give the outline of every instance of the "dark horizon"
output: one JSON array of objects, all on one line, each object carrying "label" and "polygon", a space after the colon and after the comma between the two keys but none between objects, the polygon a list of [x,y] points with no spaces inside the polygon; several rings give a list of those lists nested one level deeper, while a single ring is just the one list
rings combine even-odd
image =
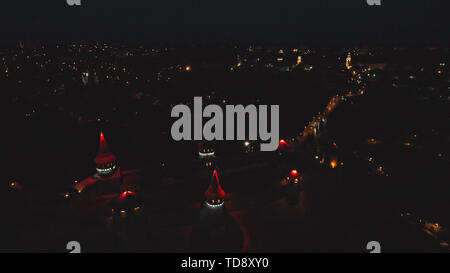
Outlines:
[{"label": "dark horizon", "polygon": [[229,42],[246,43],[280,43],[295,42],[330,45],[341,44],[448,44],[450,40],[447,28],[450,24],[450,20],[446,14],[450,3],[442,1],[382,1],[382,6],[369,6],[365,0],[355,0],[342,2],[318,1],[232,1],[210,3],[202,0],[162,2],[150,2],[103,0],[92,1],[81,0],[82,6],[69,7],[64,0],[52,1],[23,1],[4,4],[0,18],[0,34],[3,38],[1,43],[6,44],[16,43],[20,41],[46,43],[89,42],[154,43],[190,43],[205,44]]}]

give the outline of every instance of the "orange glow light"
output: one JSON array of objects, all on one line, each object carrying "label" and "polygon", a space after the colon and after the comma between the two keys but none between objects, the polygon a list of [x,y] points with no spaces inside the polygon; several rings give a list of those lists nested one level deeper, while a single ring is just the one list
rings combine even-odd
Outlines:
[{"label": "orange glow light", "polygon": [[333,168],[335,168],[337,166],[337,162],[334,160],[330,162],[330,166]]}]

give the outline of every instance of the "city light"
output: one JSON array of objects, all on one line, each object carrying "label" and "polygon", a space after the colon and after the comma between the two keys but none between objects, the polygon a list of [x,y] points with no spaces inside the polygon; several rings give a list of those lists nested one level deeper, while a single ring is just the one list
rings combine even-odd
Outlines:
[{"label": "city light", "polygon": [[333,168],[337,167],[337,161],[336,160],[332,160],[330,163],[331,168]]},{"label": "city light", "polygon": [[[416,46],[366,42],[360,45],[362,30],[373,29],[373,22],[337,20],[323,24],[338,29],[328,36],[323,27],[312,24],[298,28],[295,32],[277,27],[283,16],[306,22],[315,9],[305,10],[307,17],[278,12],[262,12],[256,21],[241,9],[235,9],[239,16],[230,20],[232,27],[221,25],[214,34],[217,24],[206,19],[207,30],[190,33],[198,24],[183,26],[193,16],[172,16],[148,35],[127,41],[131,33],[142,33],[150,24],[136,18],[120,28],[113,22],[110,31],[100,31],[101,36],[112,35],[116,43],[108,43],[97,35],[85,43],[68,40],[83,38],[82,29],[97,29],[109,23],[78,19],[79,28],[71,28],[68,38],[49,37],[54,31],[33,35],[37,41],[31,41],[12,23],[8,25],[15,38],[0,47],[0,83],[8,127],[5,154],[5,223],[2,232],[9,238],[0,250],[62,252],[65,246],[61,240],[79,240],[85,250],[100,251],[203,252],[236,252],[271,251],[302,253],[311,251],[368,252],[367,242],[379,241],[383,251],[449,251],[450,234],[446,206],[449,155],[448,148],[448,107],[450,91],[447,49],[446,45]],[[75,19],[90,8],[86,6],[81,9],[61,9],[55,14]],[[340,17],[369,18],[355,6],[351,16],[343,12]],[[387,246],[382,238],[404,238],[405,231],[414,244],[403,245],[405,240],[391,240]],[[205,18],[221,19],[212,12],[224,13],[219,7],[203,14]],[[374,39],[396,36],[397,32],[385,27],[386,35],[372,35]],[[422,29],[432,29],[439,40],[447,37],[428,24]],[[271,18],[259,28],[253,27],[268,14]],[[325,42],[319,47],[312,41],[317,35]],[[257,3],[251,7],[259,12],[265,4]],[[301,11],[302,3],[287,7]],[[113,14],[106,19],[124,19],[118,14]],[[271,149],[255,150],[260,145],[270,145]],[[57,45],[43,39],[60,40]],[[337,42],[328,46],[326,38]],[[142,22],[138,28],[129,23]],[[347,43],[337,43],[344,37]]]}]

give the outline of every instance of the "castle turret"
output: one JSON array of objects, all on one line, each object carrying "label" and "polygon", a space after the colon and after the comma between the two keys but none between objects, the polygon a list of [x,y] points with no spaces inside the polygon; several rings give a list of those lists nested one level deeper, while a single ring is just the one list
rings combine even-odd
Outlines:
[{"label": "castle turret", "polygon": [[212,142],[210,141],[200,141],[198,144],[198,150],[199,158],[201,159],[202,165],[208,168],[215,168],[214,162],[215,154],[215,148]]},{"label": "castle turret", "polygon": [[224,202],[224,198],[226,197],[226,194],[222,188],[220,184],[216,170],[214,170],[213,173],[209,186],[205,193],[205,197],[207,206],[215,208],[215,207],[219,207],[223,206]]},{"label": "castle turret", "polygon": [[198,153],[200,158],[202,158],[213,157],[215,154],[215,149],[213,143],[209,141],[200,141],[198,144]]},{"label": "castle turret", "polygon": [[288,177],[287,178],[290,182],[296,184],[300,182],[301,181],[301,177],[298,171],[294,169],[295,170],[291,170]]},{"label": "castle turret", "polygon": [[124,217],[131,216],[129,215],[135,214],[141,210],[142,204],[136,193],[135,193],[131,191],[124,191],[124,192],[111,201],[112,213],[117,216]]},{"label": "castle turret", "polygon": [[103,176],[101,177],[109,176],[113,174],[117,168],[116,158],[114,154],[111,153],[108,146],[104,136],[102,132],[100,133],[100,137],[99,148],[98,153],[94,160],[94,161],[98,175]]}]

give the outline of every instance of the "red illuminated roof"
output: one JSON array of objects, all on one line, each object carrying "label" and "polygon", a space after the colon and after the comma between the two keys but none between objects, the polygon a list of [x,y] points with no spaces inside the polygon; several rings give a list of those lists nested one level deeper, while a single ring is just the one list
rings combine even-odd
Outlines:
[{"label": "red illuminated roof", "polygon": [[141,206],[141,201],[139,197],[138,199],[138,195],[131,191],[125,191],[117,197],[112,200],[111,203],[112,208],[116,209],[117,210],[128,210],[133,209],[139,206]]},{"label": "red illuminated roof", "polygon": [[104,136],[102,132],[100,134],[100,138],[98,154],[94,160],[95,164],[105,164],[116,160],[116,158],[110,151]]},{"label": "red illuminated roof", "polygon": [[121,198],[125,198],[129,195],[135,195],[135,193],[131,191],[127,191],[123,192],[120,196]]},{"label": "red illuminated roof", "polygon": [[224,199],[226,195],[220,184],[216,170],[214,170],[209,186],[205,193],[205,196],[207,200],[218,199]]},{"label": "red illuminated roof", "polygon": [[291,176],[293,177],[297,177],[299,173],[298,172],[297,170],[292,170],[290,173]]}]

